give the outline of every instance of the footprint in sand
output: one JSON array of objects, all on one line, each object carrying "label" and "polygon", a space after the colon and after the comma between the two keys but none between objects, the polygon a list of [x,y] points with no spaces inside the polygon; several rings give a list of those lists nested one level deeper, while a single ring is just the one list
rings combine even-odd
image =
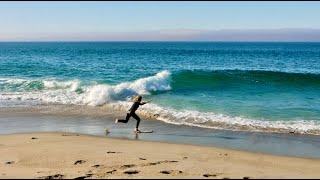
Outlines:
[{"label": "footprint in sand", "polygon": [[204,177],[216,177],[223,174],[224,173],[218,173],[212,174],[206,173],[208,174],[203,174]]},{"label": "footprint in sand", "polygon": [[227,153],[223,154],[219,153],[219,156],[224,156],[222,155],[227,156],[229,155]]},{"label": "footprint in sand", "polygon": [[147,160],[144,158],[139,158],[139,160]]},{"label": "footprint in sand", "polygon": [[85,176],[81,176],[73,178],[74,179],[85,179],[87,177]]},{"label": "footprint in sand", "polygon": [[77,160],[74,164],[74,165],[81,164],[87,162],[84,160]]},{"label": "footprint in sand", "polygon": [[35,139],[39,139],[37,137],[34,137],[30,138],[34,140]]},{"label": "footprint in sand", "polygon": [[121,153],[121,152],[108,151],[107,154],[110,154]]},{"label": "footprint in sand", "polygon": [[180,174],[183,173],[183,172],[179,170],[180,171],[170,170],[162,170],[164,171],[160,171],[160,173],[165,174],[174,174],[172,173],[176,174]]},{"label": "footprint in sand", "polygon": [[141,171],[133,170],[127,170],[129,171],[125,171],[124,174],[130,174],[128,175],[137,174]]},{"label": "footprint in sand", "polygon": [[168,161],[170,160],[166,160],[164,161],[160,161],[156,162],[148,163],[145,165],[143,166],[150,166],[157,165],[163,163],[174,163],[179,162],[174,160]]},{"label": "footprint in sand", "polygon": [[180,161],[172,160],[166,160],[162,162],[167,163],[176,163]]},{"label": "footprint in sand", "polygon": [[90,166],[96,168],[101,167],[99,166],[101,165],[97,164],[92,166]]},{"label": "footprint in sand", "polygon": [[119,168],[129,168],[137,166],[134,164],[126,164],[128,165],[124,165]]},{"label": "footprint in sand", "polygon": [[214,174],[203,174],[204,177],[216,177],[218,175]]},{"label": "footprint in sand", "polygon": [[84,176],[80,176],[73,179],[83,179],[91,177],[93,174],[89,173],[91,174],[87,174]]},{"label": "footprint in sand", "polygon": [[150,166],[160,164],[160,162],[157,162],[153,163],[149,163],[146,165]]},{"label": "footprint in sand", "polygon": [[112,174],[118,170],[112,170],[105,173],[109,174]]},{"label": "footprint in sand", "polygon": [[90,177],[94,174],[91,173],[88,173],[87,172],[86,177]]},{"label": "footprint in sand", "polygon": [[163,170],[165,171],[160,171],[160,173],[165,174],[171,174],[173,172],[171,171]]},{"label": "footprint in sand", "polygon": [[41,179],[61,179],[65,176],[61,174],[54,174],[56,175],[52,175],[41,177],[39,178]]},{"label": "footprint in sand", "polygon": [[244,177],[242,178],[244,179],[250,179],[250,177],[246,177],[248,176]]},{"label": "footprint in sand", "polygon": [[14,164],[16,162],[12,161],[9,161],[5,162],[5,164]]}]

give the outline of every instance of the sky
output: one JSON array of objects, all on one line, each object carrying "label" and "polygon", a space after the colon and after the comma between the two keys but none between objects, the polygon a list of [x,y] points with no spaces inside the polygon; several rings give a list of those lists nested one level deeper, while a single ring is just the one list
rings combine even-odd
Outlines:
[{"label": "sky", "polygon": [[320,41],[320,2],[314,1],[282,1],[257,2],[251,1],[187,1],[183,2],[179,1],[173,2],[165,1],[161,2],[135,1],[112,2],[108,1],[84,2],[86,1],[54,2],[7,2],[1,1],[0,6],[0,41],[91,41],[117,41],[162,40],[219,41],[247,41],[263,40],[280,41]]}]

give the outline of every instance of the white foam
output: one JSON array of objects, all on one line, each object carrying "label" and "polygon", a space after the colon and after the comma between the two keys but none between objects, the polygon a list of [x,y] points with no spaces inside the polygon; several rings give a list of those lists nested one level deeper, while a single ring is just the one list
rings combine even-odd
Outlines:
[{"label": "white foam", "polygon": [[211,112],[203,112],[188,110],[176,110],[171,108],[163,107],[159,106],[155,104],[147,104],[140,109],[144,114],[148,114],[149,118],[157,114],[156,119],[169,123],[179,125],[184,125],[195,126],[205,128],[221,129],[238,130],[263,131],[286,132],[293,132],[313,134],[320,134],[320,122],[315,120],[307,120],[277,121],[273,121],[244,118],[242,117],[235,117],[229,116],[222,114],[218,114]]},{"label": "white foam", "polygon": [[32,82],[31,80],[23,79],[14,78],[16,79],[2,78],[0,78],[0,85],[4,87],[9,85],[14,86],[22,86],[30,82]]},{"label": "white foam", "polygon": [[114,89],[112,86],[106,85],[96,85],[92,87],[90,87],[88,88],[84,99],[85,103],[92,106],[102,105],[106,103],[111,100],[112,100],[112,95],[114,95]]},{"label": "white foam", "polygon": [[78,80],[68,81],[64,81],[48,80],[43,80],[44,87],[47,89],[70,89],[70,91],[75,91],[79,88],[80,84],[80,81]]},{"label": "white foam", "polygon": [[153,76],[142,78],[132,82],[125,82],[114,86],[106,85],[97,85],[87,88],[84,96],[86,96],[85,103],[89,105],[100,105],[116,100],[122,100],[134,95],[138,94],[143,95],[150,94],[151,91],[165,91],[171,89],[169,80],[170,76],[170,71],[162,71]]},{"label": "white foam", "polygon": [[[16,78],[12,79],[8,78],[0,78],[0,84],[3,86],[9,85],[22,86],[22,87],[34,82],[36,82],[43,83],[44,89],[48,90],[49,89],[68,89],[71,91],[76,91],[80,86],[80,82],[79,80],[65,81],[52,80],[48,80],[36,79],[38,80],[30,79],[22,79]],[[22,88],[21,90],[23,90]]]},{"label": "white foam", "polygon": [[[9,104],[34,104],[48,103],[51,104],[65,104],[84,105],[97,106],[107,104],[112,108],[120,110],[125,110],[129,108],[132,103],[126,102],[127,98],[137,94],[145,95],[149,94],[153,91],[166,91],[171,89],[170,84],[170,71],[162,71],[153,76],[142,78],[132,82],[126,82],[114,85],[101,84],[81,87],[80,80],[67,81],[47,80],[43,80],[44,89],[39,91],[25,92],[0,92],[0,107]],[[303,120],[287,121],[272,121],[251,119],[240,117],[234,117],[221,114],[217,114],[212,112],[203,112],[187,110],[177,110],[166,107],[162,107],[155,104],[146,104],[138,110],[145,116],[173,124],[195,126],[208,128],[238,130],[263,131],[293,131],[303,133],[309,133],[320,132],[320,121]],[[35,80],[15,79],[0,79],[0,83],[11,83],[16,84],[30,82]],[[83,93],[78,93],[75,91],[79,88],[83,89]]]},{"label": "white foam", "polygon": [[[115,85],[100,84],[96,85],[86,86],[81,87],[81,84],[79,80],[66,81],[50,80],[38,80],[16,79],[0,79],[4,83],[10,84],[15,83],[29,83],[33,81],[38,81],[43,83],[44,89],[37,91],[27,92],[29,91],[21,92],[12,92],[8,93],[0,92],[0,96],[4,99],[18,99],[23,101],[27,101],[31,99],[40,101],[46,103],[71,104],[86,105],[90,105],[94,106],[101,105],[115,101],[120,100],[124,100],[133,95],[139,94],[143,95],[148,94],[152,91],[162,91],[171,89],[169,79],[170,81],[170,72],[165,70],[165,71],[160,72],[153,76],[142,78],[132,82],[126,82]],[[80,94],[74,91],[80,88],[84,91]]]}]

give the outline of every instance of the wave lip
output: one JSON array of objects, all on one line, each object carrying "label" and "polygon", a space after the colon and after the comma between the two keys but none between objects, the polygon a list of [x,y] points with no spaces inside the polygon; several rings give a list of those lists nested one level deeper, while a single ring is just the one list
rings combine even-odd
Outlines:
[{"label": "wave lip", "polygon": [[[16,79],[0,79],[0,95],[1,99],[6,100],[15,99],[20,101],[37,100],[45,103],[64,104],[87,105],[96,106],[115,101],[121,100],[125,100],[134,95],[140,94],[143,95],[147,95],[154,91],[166,91],[171,89],[170,84],[170,79],[171,73],[167,69],[152,76],[142,78],[132,82],[126,82],[115,85],[101,84],[85,86],[81,84],[81,81],[77,80],[66,81],[50,80],[38,80]],[[36,85],[36,88],[31,88]]]},{"label": "wave lip", "polygon": [[114,86],[106,85],[96,85],[88,88],[86,92],[87,96],[85,103],[89,105],[100,105],[104,104],[113,100],[122,100],[126,98],[128,99],[133,95],[139,94],[142,95],[146,95],[153,91],[166,91],[171,89],[169,80],[171,73],[166,70],[160,72],[153,76],[142,78],[132,82],[125,82]]},{"label": "wave lip", "polygon": [[[188,88],[194,86],[199,88],[203,87],[219,85],[219,84],[228,85],[233,85],[242,86],[246,85],[250,86],[259,85],[273,86],[300,87],[313,87],[318,89],[320,86],[320,74],[304,73],[295,73],[275,71],[253,70],[215,70],[211,71],[197,70],[185,70],[179,72],[172,77],[174,83],[172,85],[173,89],[178,88]],[[192,79],[192,81],[189,80]]]},{"label": "wave lip", "polygon": [[43,80],[43,82],[45,89],[70,89],[70,91],[76,91],[79,87],[80,89],[80,81],[78,80],[68,81],[64,81],[48,80]]}]

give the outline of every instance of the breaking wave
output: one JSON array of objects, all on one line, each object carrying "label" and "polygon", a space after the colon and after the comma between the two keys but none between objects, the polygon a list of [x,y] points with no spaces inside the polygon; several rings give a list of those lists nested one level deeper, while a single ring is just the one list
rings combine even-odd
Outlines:
[{"label": "breaking wave", "polygon": [[[104,105],[123,110],[128,109],[131,104],[127,101],[135,94],[150,95],[154,92],[193,88],[196,86],[200,89],[203,84],[208,85],[222,82],[226,84],[231,81],[251,84],[251,81],[274,83],[286,80],[287,85],[298,84],[302,83],[310,86],[319,87],[320,76],[312,74],[294,74],[278,72],[240,71],[235,70],[229,71],[215,71],[211,72],[195,71],[185,71],[172,75],[170,71],[164,70],[152,76],[143,78],[130,82],[125,82],[115,85],[93,83],[89,84],[85,84],[79,80],[66,81],[62,81],[51,79],[39,80],[17,79],[4,78],[0,79],[0,106],[5,106],[9,104],[15,106],[19,104],[63,104],[84,105],[97,106]],[[236,130],[284,132],[293,132],[312,134],[320,134],[320,125],[319,121],[302,120],[282,121],[271,121],[238,117],[234,117],[222,114],[217,114],[213,112],[203,112],[188,110],[178,110],[160,106],[152,103],[144,106],[139,111],[143,117],[160,120],[169,123],[209,128]],[[188,79],[192,79],[192,81],[185,81]]]}]

